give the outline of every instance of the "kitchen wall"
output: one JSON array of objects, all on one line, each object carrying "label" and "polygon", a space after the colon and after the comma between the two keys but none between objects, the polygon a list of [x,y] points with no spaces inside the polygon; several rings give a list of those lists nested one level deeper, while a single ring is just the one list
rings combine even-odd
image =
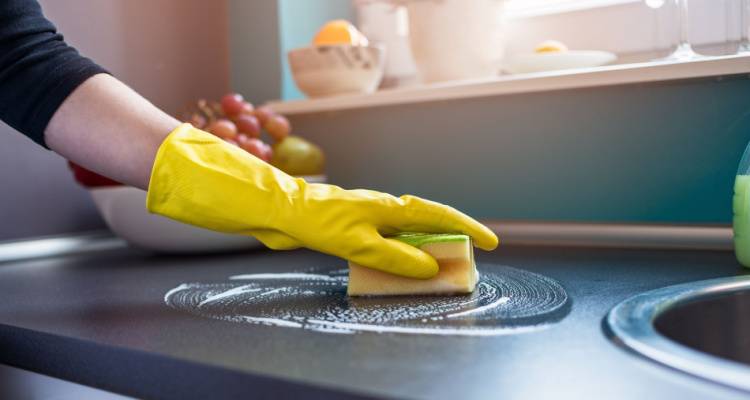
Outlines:
[{"label": "kitchen wall", "polygon": [[[41,0],[44,12],[58,27],[69,43],[110,70],[113,74],[170,113],[178,113],[190,101],[199,97],[218,97],[229,88],[228,4],[225,0],[202,1],[198,0],[69,0],[63,1]],[[86,192],[75,184],[62,158],[35,145],[5,125],[0,124],[0,182],[3,186],[0,197],[0,240],[100,228],[104,227]]]},{"label": "kitchen wall", "polygon": [[263,1],[229,0],[229,30],[231,81],[231,87],[236,91],[243,94],[246,99],[256,104],[282,97],[282,65],[279,23],[279,6],[277,1]]},{"label": "kitchen wall", "polygon": [[366,187],[398,194],[411,193],[451,204],[475,216],[487,219],[728,224],[731,220],[732,185],[741,154],[750,139],[750,76],[554,91],[300,115],[291,117],[296,132],[321,145],[327,154],[329,181],[349,188]]}]

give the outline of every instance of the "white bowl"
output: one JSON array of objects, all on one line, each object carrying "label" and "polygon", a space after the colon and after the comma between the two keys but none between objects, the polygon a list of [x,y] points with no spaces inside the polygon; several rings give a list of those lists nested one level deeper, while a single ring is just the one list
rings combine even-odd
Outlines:
[{"label": "white bowl", "polygon": [[288,52],[288,58],[294,80],[299,89],[309,97],[324,97],[348,94],[372,93],[376,90],[383,76],[385,57],[385,48],[377,46],[326,45],[294,49]]},{"label": "white bowl", "polygon": [[567,51],[563,52],[528,54],[513,57],[505,66],[505,70],[510,73],[524,73],[539,72],[577,68],[584,68],[600,66],[613,62],[618,58],[615,54],[604,51]]},{"label": "white bowl", "polygon": [[[134,246],[159,252],[178,253],[193,253],[223,251],[257,248],[263,247],[262,243],[250,236],[220,233],[174,221],[162,216],[149,213],[146,208],[146,192],[140,189],[127,186],[89,188],[89,191],[101,215],[110,229],[117,235]],[[304,177],[309,182],[325,182],[325,175]]]}]

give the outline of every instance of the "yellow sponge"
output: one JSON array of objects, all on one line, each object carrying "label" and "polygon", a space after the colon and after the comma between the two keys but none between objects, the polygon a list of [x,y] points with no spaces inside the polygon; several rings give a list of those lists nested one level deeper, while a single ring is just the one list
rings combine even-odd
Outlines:
[{"label": "yellow sponge", "polygon": [[478,279],[478,275],[474,261],[472,243],[469,236],[460,234],[437,234],[403,233],[392,238],[419,248],[431,255],[436,259],[439,265],[439,272],[435,277],[425,280],[401,277],[358,265],[350,262],[349,269],[348,295],[353,296],[383,295],[452,294],[470,293],[474,291]]}]

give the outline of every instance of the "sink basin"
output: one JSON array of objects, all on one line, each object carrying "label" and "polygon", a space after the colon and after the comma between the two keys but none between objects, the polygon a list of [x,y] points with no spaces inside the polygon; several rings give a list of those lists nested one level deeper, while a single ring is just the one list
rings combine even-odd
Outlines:
[{"label": "sink basin", "polygon": [[615,306],[605,318],[605,331],[614,342],[635,353],[672,368],[711,381],[745,391],[750,391],[750,276],[707,280],[677,285],[655,290],[634,296]]}]

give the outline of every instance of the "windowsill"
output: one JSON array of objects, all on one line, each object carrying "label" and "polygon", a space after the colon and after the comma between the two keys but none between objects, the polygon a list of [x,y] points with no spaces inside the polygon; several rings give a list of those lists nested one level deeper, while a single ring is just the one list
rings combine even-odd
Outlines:
[{"label": "windowsill", "polygon": [[289,101],[277,101],[267,104],[277,112],[289,115],[336,111],[361,108],[462,99],[547,91],[665,81],[744,74],[750,73],[750,56],[745,55],[741,56],[731,55],[705,58],[700,60],[684,62],[652,62],[616,65],[593,68],[526,74],[509,75],[488,79],[444,83],[383,90],[371,94],[339,96],[335,97]]}]

